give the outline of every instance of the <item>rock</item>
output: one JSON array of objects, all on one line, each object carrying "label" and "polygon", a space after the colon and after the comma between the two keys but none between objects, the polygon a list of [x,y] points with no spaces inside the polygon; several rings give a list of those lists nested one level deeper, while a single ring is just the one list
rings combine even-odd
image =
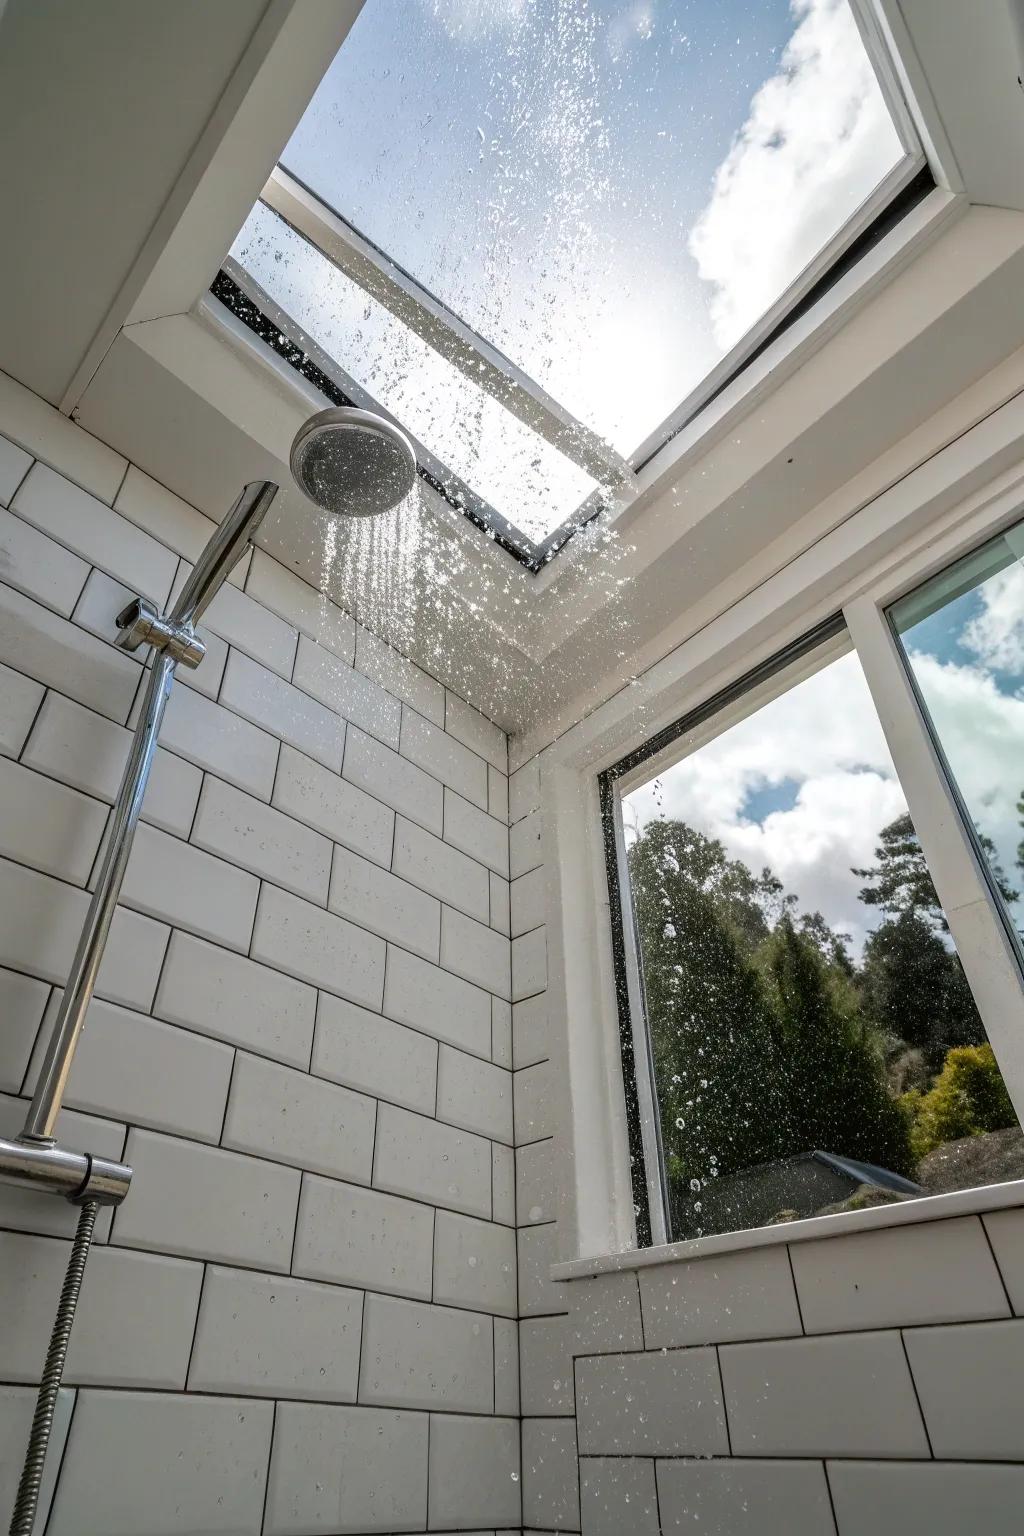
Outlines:
[{"label": "rock", "polygon": [[928,1194],[938,1194],[1005,1182],[1024,1177],[1024,1135],[1018,1126],[962,1138],[944,1143],[925,1156],[918,1165],[915,1177]]}]

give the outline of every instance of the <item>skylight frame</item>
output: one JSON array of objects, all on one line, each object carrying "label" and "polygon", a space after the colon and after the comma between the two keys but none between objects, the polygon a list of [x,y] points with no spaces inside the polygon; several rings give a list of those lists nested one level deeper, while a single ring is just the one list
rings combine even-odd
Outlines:
[{"label": "skylight frame", "polygon": [[[904,155],[774,303],[627,459],[556,401],[523,370],[477,332],[343,216],[279,163],[272,172],[258,200],[334,267],[545,442],[601,483],[544,540],[533,540],[414,438],[422,476],[445,500],[536,575],[575,532],[599,514],[628,504],[668,466],[658,462],[673,440],[764,351],[936,185],[871,0],[848,0]],[[229,256],[222,270],[259,310],[261,319],[277,328],[346,398],[395,420]]]}]

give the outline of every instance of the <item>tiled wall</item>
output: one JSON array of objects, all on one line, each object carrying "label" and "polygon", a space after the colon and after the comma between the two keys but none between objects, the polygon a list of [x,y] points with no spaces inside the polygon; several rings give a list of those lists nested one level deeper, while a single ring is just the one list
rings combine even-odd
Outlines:
[{"label": "tiled wall", "polygon": [[[567,1255],[556,1246],[566,1160],[560,1156],[559,1113],[565,1086],[555,1080],[542,963],[535,957],[512,1006],[517,1145],[524,1528],[529,1533],[582,1530],[586,1536],[651,1536],[686,1531],[705,1536],[963,1536],[1008,1536],[1021,1530],[1024,1501],[1024,1417],[1019,1408],[1024,1366],[1024,1208],[732,1253],[555,1285],[547,1275],[550,1261]],[[536,761],[511,776],[512,904],[539,920],[543,819]],[[532,934],[531,956],[543,954],[543,927]]]},{"label": "tiled wall", "polygon": [[[59,1133],[69,1144],[130,1161],[136,1173],[127,1203],[100,1218],[73,1337],[51,1461],[49,1536],[519,1529],[520,1505],[506,746],[502,732],[259,551],[233,577],[207,613],[208,655],[196,673],[179,673],[100,983],[75,1062]],[[130,593],[166,602],[213,528],[206,519],[20,388],[0,379],[0,926],[0,1131],[17,1131],[77,936],[138,705],[142,666],[111,645],[114,615]],[[65,1204],[0,1189],[0,1508],[7,1519],[76,1213]]]}]

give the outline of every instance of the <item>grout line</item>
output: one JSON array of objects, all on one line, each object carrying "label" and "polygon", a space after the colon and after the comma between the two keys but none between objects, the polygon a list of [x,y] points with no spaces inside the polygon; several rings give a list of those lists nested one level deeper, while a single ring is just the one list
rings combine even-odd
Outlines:
[{"label": "grout line", "polygon": [[65,1439],[62,1447],[56,1475],[54,1479],[52,1496],[43,1530],[43,1536],[49,1530],[54,1510],[58,1500],[58,1496],[65,1463],[71,1441],[75,1418],[80,1398],[80,1388],[73,1387],[68,1389],[73,1392],[73,1400]]},{"label": "grout line", "polygon": [[305,1186],[306,1172],[298,1169],[300,1175],[293,1224],[293,1229],[288,1268],[287,1272],[289,1276],[294,1274],[295,1255],[297,1244],[299,1221],[299,1213]]},{"label": "grout line", "polygon": [[267,1470],[264,1489],[262,1510],[260,1526],[260,1531],[265,1533],[266,1527],[271,1468],[274,1454],[274,1443],[276,1436],[276,1418],[278,1402],[275,1398],[272,1405],[271,1430],[267,1459]]},{"label": "grout line", "polygon": [[803,1312],[798,1285],[797,1285],[791,1245],[786,1243],[784,1246],[789,1266],[798,1318],[802,1335],[807,1336],[807,1331],[803,1316]]},{"label": "grout line", "polygon": [[220,1130],[216,1146],[223,1148],[223,1139],[226,1127],[226,1122],[230,1103],[236,1066],[238,1059],[239,1051],[236,1046],[232,1052],[232,1057],[226,1094]]},{"label": "grout line", "polygon": [[838,1533],[839,1525],[834,1496],[828,1469],[828,1458],[823,1458],[821,1463],[828,1500],[833,1524],[834,1532]]},{"label": "grout line", "polygon": [[927,1421],[923,1408],[919,1391],[909,1357],[904,1330],[898,1329],[901,1348],[903,1353],[926,1440],[929,1457],[934,1460],[935,1454]]},{"label": "grout line", "polygon": [[1003,1274],[984,1215],[980,1212],[977,1218],[980,1222],[984,1236],[990,1252],[1006,1298],[1008,1307],[1008,1318],[1014,1318],[1016,1314],[1005,1276]]},{"label": "grout line", "polygon": [[725,1391],[720,1352],[720,1348],[717,1344],[713,1346],[716,1364],[716,1370],[721,1398],[724,1425],[726,1433],[727,1453],[729,1457],[733,1456],[732,1438],[727,1397]]},{"label": "grout line", "polygon": [[202,1264],[202,1271],[191,1340],[184,1378],[184,1383],[180,1391],[188,1392],[195,1349],[198,1336],[199,1322],[202,1310],[208,1274],[208,1263],[204,1260]]}]

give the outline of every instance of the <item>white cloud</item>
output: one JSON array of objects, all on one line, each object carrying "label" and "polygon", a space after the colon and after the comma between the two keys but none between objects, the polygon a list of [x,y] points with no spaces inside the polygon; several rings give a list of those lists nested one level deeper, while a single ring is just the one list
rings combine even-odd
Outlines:
[{"label": "white cloud", "polygon": [[701,278],[715,287],[709,313],[717,340],[724,349],[733,345],[785,289],[901,156],[901,147],[846,0],[790,0],[798,24],[783,54],[780,70],[760,87],[752,100],[748,117],[715,175],[711,197],[690,234],[689,245]]},{"label": "white cloud", "polygon": [[[820,910],[832,926],[850,933],[857,951],[877,914],[861,905],[857,895],[863,883],[851,870],[871,864],[881,828],[907,809],[858,659],[851,654],[827,666],[675,765],[653,787],[634,793],[629,801],[641,823],[661,814],[683,820],[723,842],[728,853],[757,873],[767,864],[796,896],[801,911]],[[743,813],[750,794],[787,785],[795,786],[794,803],[755,822]]]},{"label": "white cloud", "polygon": [[988,579],[977,591],[983,606],[980,614],[966,624],[960,636],[961,645],[976,655],[980,661],[1001,670],[1024,672],[1024,566],[1015,564]]}]

